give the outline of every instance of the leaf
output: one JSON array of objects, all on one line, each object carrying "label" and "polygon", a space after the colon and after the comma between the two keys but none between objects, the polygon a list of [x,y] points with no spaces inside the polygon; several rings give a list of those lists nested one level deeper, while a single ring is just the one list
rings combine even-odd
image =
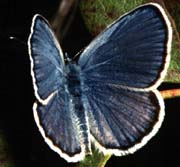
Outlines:
[{"label": "leaf", "polygon": [[167,75],[166,76],[165,81],[167,82],[180,83],[180,0],[179,2],[176,0],[166,0],[164,2],[168,11],[170,15],[170,19],[172,24],[173,30],[173,38],[172,47],[171,56],[171,60]]},{"label": "leaf", "polygon": [[167,74],[164,80],[166,82],[180,83],[180,48],[178,42],[173,39],[172,47],[171,56],[170,66],[169,66]]},{"label": "leaf", "polygon": [[109,159],[111,156],[112,155],[105,155],[97,150],[93,147],[92,150],[92,155],[86,156],[86,158],[82,161],[76,164],[75,167],[104,167],[106,163]]},{"label": "leaf", "polygon": [[125,0],[121,1],[115,0],[87,0],[85,1],[81,0],[80,3],[80,8],[82,15],[83,18],[89,32],[94,36],[100,33],[104,28],[115,20],[120,16],[125,13],[144,3],[146,1],[144,0]]}]

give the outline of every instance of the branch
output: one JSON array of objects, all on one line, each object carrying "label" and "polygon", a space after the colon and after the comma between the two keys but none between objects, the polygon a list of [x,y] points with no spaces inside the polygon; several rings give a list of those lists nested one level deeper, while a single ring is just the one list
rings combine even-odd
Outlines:
[{"label": "branch", "polygon": [[179,89],[175,89],[165,90],[160,91],[161,94],[164,99],[175,98],[176,97],[180,97],[180,87]]},{"label": "branch", "polygon": [[77,9],[78,4],[78,0],[62,0],[60,3],[58,10],[54,18],[51,22],[51,24],[53,28],[57,38],[59,41],[63,41],[62,40],[70,26],[74,17],[76,9]]}]

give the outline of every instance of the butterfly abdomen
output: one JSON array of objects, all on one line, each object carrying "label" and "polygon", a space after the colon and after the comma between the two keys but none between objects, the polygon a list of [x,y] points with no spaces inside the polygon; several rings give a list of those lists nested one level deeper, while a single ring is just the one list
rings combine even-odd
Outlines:
[{"label": "butterfly abdomen", "polygon": [[86,154],[90,154],[91,153],[91,149],[89,131],[89,127],[87,119],[87,114],[84,108],[82,100],[82,86],[81,80],[79,74],[80,74],[80,70],[78,66],[75,64],[68,64],[66,67],[66,83],[68,94],[69,94],[70,102],[69,101],[71,108],[72,120],[77,128],[77,134],[84,150]]}]

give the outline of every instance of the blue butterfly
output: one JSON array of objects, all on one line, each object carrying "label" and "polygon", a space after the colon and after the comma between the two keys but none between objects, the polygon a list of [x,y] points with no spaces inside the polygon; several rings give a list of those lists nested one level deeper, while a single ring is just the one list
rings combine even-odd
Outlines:
[{"label": "blue butterfly", "polygon": [[163,8],[159,5],[154,3],[150,3],[141,6],[122,16],[97,36],[81,54],[77,62],[69,61],[65,63],[63,53],[58,42],[47,21],[42,16],[37,14],[33,18],[30,35],[28,41],[29,52],[31,64],[31,72],[35,94],[37,100],[34,104],[33,108],[35,121],[43,137],[51,149],[52,149],[69,162],[76,162],[84,159],[86,155],[91,154],[91,145],[94,144],[99,150],[105,154],[112,154],[120,156],[135,152],[144,145],[156,134],[162,123],[164,116],[164,102],[157,88],[161,83],[166,73],[169,64],[172,35],[172,28]]}]

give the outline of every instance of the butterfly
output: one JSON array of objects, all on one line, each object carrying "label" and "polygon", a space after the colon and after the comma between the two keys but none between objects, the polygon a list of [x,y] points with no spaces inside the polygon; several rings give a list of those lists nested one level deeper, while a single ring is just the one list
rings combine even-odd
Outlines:
[{"label": "butterfly", "polygon": [[74,62],[70,60],[66,62],[61,48],[47,20],[42,16],[37,14],[33,17],[30,35],[28,41],[29,54],[31,65],[31,72],[36,101],[33,106],[33,110],[35,121],[45,141],[50,147],[62,157],[69,162],[75,162],[83,160],[85,156],[92,153],[92,143],[98,149],[105,154],[111,154],[120,156],[132,153],[144,146],[157,132],[161,125],[165,114],[164,110],[164,102],[157,88],[161,83],[166,73],[169,64],[172,36],[172,28],[163,8],[159,5],[155,3],[149,3],[139,7],[122,16],[109,26],[92,41],[83,51],[77,61]]}]

